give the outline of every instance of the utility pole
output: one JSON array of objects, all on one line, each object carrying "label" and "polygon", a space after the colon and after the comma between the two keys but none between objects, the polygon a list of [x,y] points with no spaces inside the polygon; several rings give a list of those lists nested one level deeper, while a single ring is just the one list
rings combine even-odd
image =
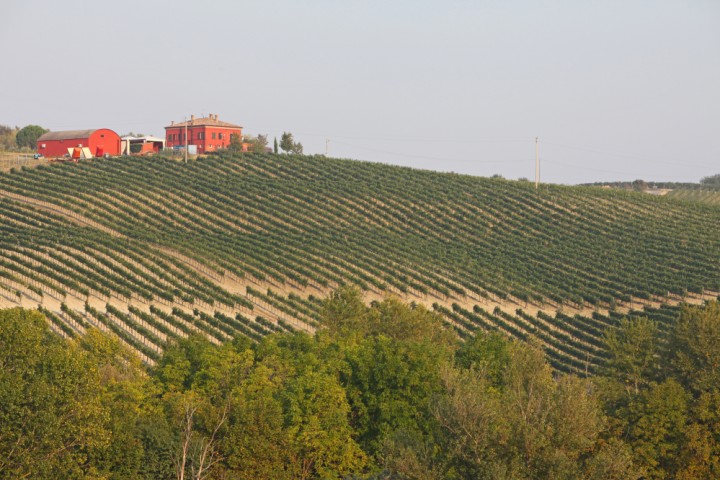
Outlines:
[{"label": "utility pole", "polygon": [[540,169],[539,162],[539,154],[538,137],[536,137],[535,140],[535,161],[536,159],[535,166],[535,187],[537,191],[539,184]]},{"label": "utility pole", "polygon": [[185,117],[185,132],[184,136],[185,142],[185,163],[187,163],[188,157],[188,140],[187,136],[188,130],[187,117]]},{"label": "utility pole", "polygon": [[326,139],[325,151],[325,155],[326,157],[328,156],[329,146],[330,139]]}]

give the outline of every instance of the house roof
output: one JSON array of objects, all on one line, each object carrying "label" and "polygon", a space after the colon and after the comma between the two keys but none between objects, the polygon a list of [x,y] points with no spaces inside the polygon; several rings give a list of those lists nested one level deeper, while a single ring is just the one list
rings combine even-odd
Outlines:
[{"label": "house roof", "polygon": [[126,137],[121,137],[121,140],[127,140],[131,142],[164,142],[165,140],[166,139],[152,136],[143,136],[139,137],[129,136],[124,136]]},{"label": "house roof", "polygon": [[184,127],[187,125],[188,127],[195,126],[209,126],[225,128],[234,128],[239,129],[244,128],[238,125],[218,120],[218,115],[211,115],[207,117],[198,118],[194,118],[188,121],[178,123],[174,123],[164,128],[171,128]]},{"label": "house roof", "polygon": [[38,139],[38,141],[55,140],[77,139],[82,138],[87,138],[98,129],[91,129],[89,130],[80,130],[60,131],[48,132],[42,135]]}]

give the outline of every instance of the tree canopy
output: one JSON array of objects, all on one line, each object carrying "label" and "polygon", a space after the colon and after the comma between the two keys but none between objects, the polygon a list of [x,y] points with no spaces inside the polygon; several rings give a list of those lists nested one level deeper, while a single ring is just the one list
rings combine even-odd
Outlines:
[{"label": "tree canopy", "polygon": [[35,149],[37,145],[37,139],[49,130],[37,125],[27,125],[18,131],[16,137],[16,142],[19,148],[26,148]]},{"label": "tree canopy", "polygon": [[283,132],[280,143],[280,147],[285,153],[302,154],[303,152],[303,147],[301,143],[295,142],[292,133],[287,132]]},{"label": "tree canopy", "polygon": [[0,310],[0,477],[64,478],[321,479],[327,478],[384,479],[511,479],[560,478],[614,479],[717,478],[720,471],[720,391],[717,354],[720,319],[719,303],[685,308],[666,340],[648,319],[621,322],[606,335],[610,353],[606,374],[592,379],[554,373],[536,342],[511,341],[496,333],[481,333],[462,343],[449,334],[436,313],[390,298],[366,306],[359,290],[345,286],[324,300],[320,329],[313,335],[297,332],[268,335],[256,343],[244,336],[218,345],[197,334],[172,341],[153,368],[146,368],[119,340],[92,328],[74,339],[63,339],[51,331],[41,312],[18,309]]}]

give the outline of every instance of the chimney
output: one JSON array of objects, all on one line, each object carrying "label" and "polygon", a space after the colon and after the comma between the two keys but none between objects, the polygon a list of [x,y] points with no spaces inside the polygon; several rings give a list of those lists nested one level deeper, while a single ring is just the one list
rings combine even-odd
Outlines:
[{"label": "chimney", "polygon": [[214,114],[214,120],[217,121],[218,119],[218,114]]},{"label": "chimney", "polygon": [[195,118],[195,115],[191,115],[191,123],[194,122]]},{"label": "chimney", "polygon": [[174,124],[174,121],[171,121],[171,126],[175,125]]}]

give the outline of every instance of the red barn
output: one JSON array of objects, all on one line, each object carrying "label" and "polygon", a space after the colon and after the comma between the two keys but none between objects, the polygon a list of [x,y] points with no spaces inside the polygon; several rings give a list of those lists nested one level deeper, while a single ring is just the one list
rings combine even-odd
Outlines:
[{"label": "red barn", "polygon": [[93,130],[80,130],[47,132],[37,139],[37,152],[47,157],[59,157],[68,153],[68,148],[81,147],[88,147],[94,156],[102,156],[106,154],[115,156],[120,154],[120,147],[121,140],[118,134],[109,129],[97,129]]},{"label": "red barn", "polygon": [[[219,120],[217,114],[210,114],[208,117],[196,118],[193,114],[189,121],[178,123],[172,122],[170,126],[165,127],[166,131],[166,148],[183,147],[187,145],[196,145],[198,154],[215,151],[229,146],[231,137],[236,135],[242,140],[242,127]],[[187,133],[187,140],[185,136]]]}]

